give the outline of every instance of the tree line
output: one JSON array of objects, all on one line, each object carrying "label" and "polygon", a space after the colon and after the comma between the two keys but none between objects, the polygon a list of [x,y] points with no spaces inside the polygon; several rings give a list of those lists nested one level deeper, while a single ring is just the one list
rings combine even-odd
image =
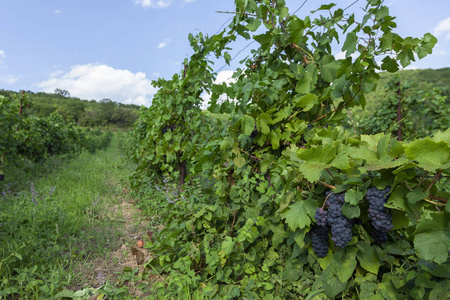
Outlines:
[{"label": "tree line", "polygon": [[[30,105],[24,108],[24,112],[29,115],[33,115],[39,117],[48,117],[53,113],[57,113],[67,122],[73,122],[80,126],[87,127],[112,127],[127,128],[133,125],[139,115],[140,106],[132,104],[125,104],[117,102],[107,98],[98,101],[94,100],[85,100],[70,96],[68,91],[61,89],[56,89],[54,93],[25,91],[30,100]],[[0,95],[10,98],[19,92],[1,89]]]}]

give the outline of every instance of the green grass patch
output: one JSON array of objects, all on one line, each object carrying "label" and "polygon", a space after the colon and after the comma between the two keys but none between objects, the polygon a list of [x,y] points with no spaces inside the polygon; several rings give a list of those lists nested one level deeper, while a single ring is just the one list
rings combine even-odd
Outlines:
[{"label": "green grass patch", "polygon": [[9,177],[21,182],[7,181],[0,186],[0,276],[0,299],[8,299],[13,295],[22,299],[49,299],[67,286],[82,285],[84,278],[75,272],[93,256],[106,255],[111,248],[117,245],[119,237],[116,224],[120,213],[107,209],[118,203],[114,195],[119,192],[121,180],[127,175],[121,157],[121,152],[118,146],[119,139],[116,134],[111,145],[107,150],[97,152],[93,154],[85,152],[73,159],[69,160],[54,158],[57,163],[35,165],[41,172],[29,172],[17,169]]}]

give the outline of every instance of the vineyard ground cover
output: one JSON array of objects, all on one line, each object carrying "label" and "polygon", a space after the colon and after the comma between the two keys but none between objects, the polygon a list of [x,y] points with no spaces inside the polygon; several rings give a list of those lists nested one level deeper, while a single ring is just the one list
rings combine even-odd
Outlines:
[{"label": "vineyard ground cover", "polygon": [[[0,299],[52,299],[65,296],[72,298],[75,291],[83,297],[94,291],[108,288],[109,284],[117,279],[116,271],[121,271],[127,266],[133,268],[137,266],[135,259],[127,250],[130,243],[134,243],[139,236],[136,232],[137,225],[142,222],[142,218],[135,218],[136,212],[128,197],[127,177],[130,168],[122,159],[120,147],[121,133],[116,133],[109,148],[94,153],[84,152],[79,156],[71,159],[58,158],[42,163],[28,166],[24,172],[11,168],[5,182],[1,182],[0,209]],[[118,294],[121,289],[114,289],[109,293]],[[36,168],[39,172],[26,172]],[[13,183],[17,179],[21,183]]]}]

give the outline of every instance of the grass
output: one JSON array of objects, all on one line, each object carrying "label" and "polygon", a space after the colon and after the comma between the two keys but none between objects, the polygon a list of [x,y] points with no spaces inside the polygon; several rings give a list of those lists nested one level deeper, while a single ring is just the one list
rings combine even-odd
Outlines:
[{"label": "grass", "polygon": [[107,257],[109,253],[117,244],[120,237],[119,230],[120,210],[114,212],[108,208],[118,204],[118,200],[113,195],[121,192],[120,181],[128,175],[118,147],[120,133],[115,135],[109,149],[91,154],[86,152],[73,159],[54,158],[42,164],[32,164],[27,162],[20,167],[14,166],[5,169],[6,181],[0,184],[0,299],[51,299],[59,292],[66,288],[75,286],[82,287],[87,279],[83,271],[88,268],[92,257]]}]

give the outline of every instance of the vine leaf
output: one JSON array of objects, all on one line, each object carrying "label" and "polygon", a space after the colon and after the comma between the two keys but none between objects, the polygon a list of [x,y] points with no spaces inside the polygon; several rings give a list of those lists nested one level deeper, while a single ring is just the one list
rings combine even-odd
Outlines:
[{"label": "vine leaf", "polygon": [[444,169],[450,167],[450,161],[449,163],[450,153],[450,149],[449,144],[443,141],[436,142],[428,137],[421,140],[417,140],[404,145],[405,152],[408,159],[412,160],[418,163],[418,166],[430,172],[434,172],[438,169]]},{"label": "vine leaf", "polygon": [[382,264],[374,248],[367,243],[363,241],[359,241],[357,244],[358,250],[357,256],[358,260],[363,268],[368,271],[374,274],[377,274],[379,268]]},{"label": "vine leaf", "polygon": [[445,212],[441,213],[429,213],[422,218],[418,223],[416,228],[414,242],[415,249],[419,256],[420,257],[426,260],[433,261],[439,264],[446,262],[448,258],[448,250],[450,246],[450,214]]},{"label": "vine leaf", "polygon": [[333,299],[341,292],[346,289],[347,283],[342,283],[337,276],[337,273],[335,269],[332,265],[329,265],[324,271],[322,275],[323,285],[324,283],[324,289],[326,294],[329,298]]},{"label": "vine leaf", "polygon": [[337,252],[333,255],[332,264],[336,271],[338,277],[340,281],[344,283],[348,281],[351,277],[354,272],[357,265],[357,262],[355,258],[357,250],[355,247],[349,248],[344,255],[342,251]]},{"label": "vine leaf", "polygon": [[[365,160],[364,166],[359,169],[363,171],[378,170],[392,168],[400,166],[408,162],[407,158],[403,156],[403,157],[398,158],[391,156],[392,152],[391,150],[390,135],[378,134],[374,136],[362,136],[361,139],[364,143],[362,143],[361,147],[353,150],[350,156],[357,159],[361,159]],[[398,156],[398,153],[394,153],[394,155]]]},{"label": "vine leaf", "polygon": [[234,158],[234,162],[237,167],[240,168],[245,164],[245,160],[240,153]]},{"label": "vine leaf", "polygon": [[424,189],[420,187],[416,187],[413,191],[409,192],[406,196],[408,205],[411,210],[414,210],[415,206],[417,202],[426,198],[429,196],[429,190],[422,190]]},{"label": "vine leaf", "polygon": [[255,127],[255,121],[252,117],[247,115],[243,115],[242,118],[241,129],[244,133],[245,135],[250,136],[253,131],[254,131]]},{"label": "vine leaf", "polygon": [[294,231],[298,228],[302,229],[311,224],[311,220],[318,206],[317,202],[316,202],[311,199],[304,200],[300,200],[289,206],[287,211],[282,214],[282,218],[287,220],[286,222],[291,230]]},{"label": "vine leaf", "polygon": [[333,82],[336,78],[337,74],[337,70],[340,64],[339,61],[336,61],[333,55],[327,55],[322,58],[321,63],[321,73],[323,77],[324,80],[328,82]]},{"label": "vine leaf", "polygon": [[270,116],[266,113],[261,113],[259,117],[257,119],[258,130],[259,130],[264,134],[268,134],[270,131],[270,127],[267,125],[272,124],[273,124],[273,121]]},{"label": "vine leaf", "polygon": [[388,72],[393,73],[397,72],[399,69],[398,64],[395,59],[392,58],[388,56],[387,56],[381,61],[383,62],[381,67],[382,67],[383,70],[387,70]]},{"label": "vine leaf", "polygon": [[316,95],[312,94],[308,94],[301,96],[298,94],[296,95],[295,96],[293,102],[294,102],[296,107],[304,108],[303,109],[303,111],[308,111],[313,107],[315,106],[318,99],[318,98]]},{"label": "vine leaf", "polygon": [[282,223],[276,224],[278,225],[272,224],[270,225],[270,229],[273,233],[272,240],[273,245],[276,246],[284,241],[289,235],[290,234],[286,232],[284,228],[284,224]]},{"label": "vine leaf", "polygon": [[450,144],[450,128],[443,132],[439,131],[435,133],[432,139],[434,140],[432,141],[438,142],[443,141],[447,143],[448,144]]},{"label": "vine leaf", "polygon": [[357,41],[358,40],[357,36],[355,32],[351,32],[349,33],[348,33],[342,49],[343,52],[346,51],[346,57],[350,56],[350,55],[356,51]]},{"label": "vine leaf", "polygon": [[324,169],[328,167],[328,163],[334,159],[336,155],[336,147],[327,145],[322,147],[313,147],[309,149],[298,149],[298,157],[304,161],[299,168],[299,169],[308,181],[313,182],[317,182],[320,178],[321,174]]}]

